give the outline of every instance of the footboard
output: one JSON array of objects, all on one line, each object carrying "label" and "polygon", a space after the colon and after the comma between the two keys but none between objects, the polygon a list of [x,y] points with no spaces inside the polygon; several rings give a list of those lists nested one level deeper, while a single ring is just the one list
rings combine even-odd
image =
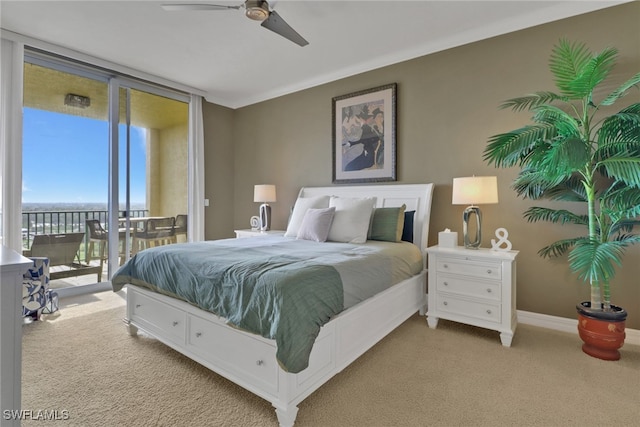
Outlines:
[{"label": "footboard", "polygon": [[297,374],[287,373],[280,368],[276,360],[276,345],[274,341],[227,326],[224,319],[179,300],[132,285],[127,286],[127,316],[125,322],[133,336],[139,328],[186,356],[272,403],[275,408],[281,426],[293,426],[297,413],[297,405],[319,387],[347,366],[417,311],[424,313],[426,302],[426,273],[422,272],[345,311],[323,326],[316,340],[311,354],[308,368]]}]

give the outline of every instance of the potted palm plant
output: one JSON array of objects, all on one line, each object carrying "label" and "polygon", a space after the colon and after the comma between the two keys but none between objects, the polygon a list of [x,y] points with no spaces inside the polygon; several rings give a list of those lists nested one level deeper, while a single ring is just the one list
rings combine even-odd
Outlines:
[{"label": "potted palm plant", "polygon": [[568,256],[569,267],[581,279],[590,284],[591,300],[578,304],[578,327],[585,353],[606,360],[618,360],[620,355],[618,350],[624,342],[624,323],[627,314],[624,308],[611,304],[610,285],[617,269],[622,266],[623,255],[627,246],[640,242],[640,235],[634,233],[634,226],[640,225],[640,102],[631,103],[617,112],[612,107],[640,85],[640,72],[609,93],[603,93],[602,86],[617,62],[618,52],[616,48],[607,48],[598,53],[591,53],[584,44],[561,40],[554,46],[550,59],[550,70],[554,77],[558,92],[542,91],[505,101],[500,107],[532,112],[532,124],[490,138],[484,152],[484,159],[496,167],[520,167],[520,171],[512,186],[518,195],[527,199],[578,202],[575,210],[531,207],[523,215],[530,222],[547,221],[559,224],[574,224],[586,231],[580,235],[554,242],[538,251],[542,257]]}]

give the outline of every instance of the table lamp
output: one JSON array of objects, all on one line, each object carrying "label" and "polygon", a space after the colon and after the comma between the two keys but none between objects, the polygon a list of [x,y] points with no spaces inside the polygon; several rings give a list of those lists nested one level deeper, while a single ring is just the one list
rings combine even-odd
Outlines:
[{"label": "table lamp", "polygon": [[[465,204],[470,205],[465,210],[463,214],[463,225],[464,247],[470,249],[478,249],[481,242],[481,221],[482,217],[481,212],[477,204],[493,204],[498,203],[497,184],[497,177],[493,176],[485,177],[469,177],[453,178],[452,205]],[[474,241],[470,240],[468,231],[469,219],[473,213],[476,217],[476,235]]]},{"label": "table lamp", "polygon": [[271,224],[271,208],[268,203],[276,201],[276,189],[275,185],[254,185],[254,202],[261,203],[259,210],[260,226],[260,231],[269,231]]}]

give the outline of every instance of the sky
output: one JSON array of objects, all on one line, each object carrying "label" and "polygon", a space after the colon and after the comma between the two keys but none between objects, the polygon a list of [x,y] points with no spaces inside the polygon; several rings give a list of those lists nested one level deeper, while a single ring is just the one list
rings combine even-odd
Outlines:
[{"label": "sky", "polygon": [[[22,203],[107,203],[108,195],[108,122],[100,120],[34,109],[24,107],[23,112],[23,168]],[[144,204],[146,187],[146,131],[141,128],[131,127],[131,204]],[[119,158],[121,182],[120,189],[120,202],[124,204],[125,135],[125,126],[121,124]]]}]

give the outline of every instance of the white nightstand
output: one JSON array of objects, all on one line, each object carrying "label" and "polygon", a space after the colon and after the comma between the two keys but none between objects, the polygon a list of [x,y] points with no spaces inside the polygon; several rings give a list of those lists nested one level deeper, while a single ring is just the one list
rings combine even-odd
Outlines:
[{"label": "white nightstand", "polygon": [[519,251],[496,251],[482,248],[475,250],[462,247],[446,248],[435,246],[427,249],[429,261],[428,276],[428,323],[431,328],[436,328],[440,318],[450,320],[499,331],[502,345],[509,347],[517,326],[516,303],[516,257]]},{"label": "white nightstand", "polygon": [[236,238],[241,238],[261,236],[283,236],[285,232],[284,230],[275,230],[263,231],[252,229],[242,229],[240,230],[234,230],[235,234],[236,234]]}]

